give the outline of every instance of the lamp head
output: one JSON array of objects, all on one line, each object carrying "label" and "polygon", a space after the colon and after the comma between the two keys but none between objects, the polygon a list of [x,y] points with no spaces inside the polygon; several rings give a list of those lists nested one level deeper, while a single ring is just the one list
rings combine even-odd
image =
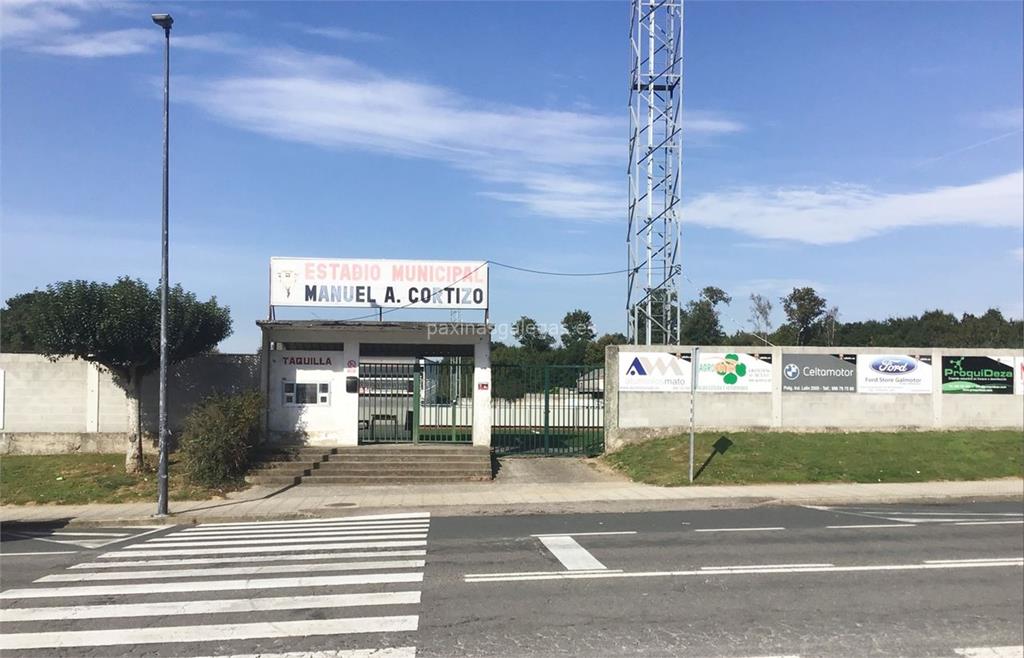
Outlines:
[{"label": "lamp head", "polygon": [[153,22],[166,30],[170,29],[173,23],[173,19],[170,14],[162,13],[164,14],[152,14],[152,18]]}]

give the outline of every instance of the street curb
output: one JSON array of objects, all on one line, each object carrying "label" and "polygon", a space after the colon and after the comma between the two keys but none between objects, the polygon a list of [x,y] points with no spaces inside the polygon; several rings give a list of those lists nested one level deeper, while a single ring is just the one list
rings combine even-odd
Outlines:
[{"label": "street curb", "polygon": [[[635,513],[665,511],[689,511],[719,509],[745,509],[757,507],[780,507],[810,505],[848,505],[909,503],[926,504],[941,504],[1012,501],[1023,501],[1019,493],[981,495],[935,494],[860,496],[813,496],[788,498],[746,497],[610,501],[578,501],[554,503],[502,503],[475,505],[431,506],[404,505],[402,511],[428,511],[435,517],[497,516],[598,513]],[[156,526],[195,525],[205,523],[236,523],[341,518],[370,514],[395,513],[399,508],[393,507],[350,507],[254,516],[250,515],[199,515],[186,512],[161,518],[149,516],[143,517],[96,519],[60,519],[33,521],[1,521],[5,524],[16,523],[45,525],[63,522],[66,527]]]}]

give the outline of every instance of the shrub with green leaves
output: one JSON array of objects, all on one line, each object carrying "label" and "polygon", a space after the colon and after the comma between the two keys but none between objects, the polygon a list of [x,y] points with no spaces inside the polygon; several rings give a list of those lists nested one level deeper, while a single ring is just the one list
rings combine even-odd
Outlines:
[{"label": "shrub with green leaves", "polygon": [[261,418],[264,408],[263,398],[256,390],[232,395],[215,395],[208,398],[194,408],[186,419],[180,442],[179,455],[187,477],[195,483],[213,486],[239,481],[250,467],[252,455],[261,438]]}]

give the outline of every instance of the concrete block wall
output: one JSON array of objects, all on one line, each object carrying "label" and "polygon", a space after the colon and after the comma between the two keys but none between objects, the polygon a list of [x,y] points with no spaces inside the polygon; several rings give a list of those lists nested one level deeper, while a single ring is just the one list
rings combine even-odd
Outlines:
[{"label": "concrete block wall", "polygon": [[[54,362],[40,355],[2,353],[0,357],[0,367],[4,383],[0,400],[0,454],[32,454],[74,452],[119,452],[124,451],[129,429],[129,407],[125,393],[108,372],[82,360],[62,359]],[[172,430],[178,430],[192,407],[203,398],[215,392],[232,392],[258,388],[259,359],[256,355],[209,354],[190,359],[170,369],[168,381],[169,423]],[[152,449],[152,437],[156,434],[158,411],[158,378],[154,372],[143,379],[141,413],[144,433],[151,438],[143,444],[145,448]]]},{"label": "concrete block wall", "polygon": [[86,375],[88,367],[85,362],[66,360],[51,362],[42,356],[27,354],[2,354],[0,358],[0,365],[5,375],[4,398],[3,431],[40,432],[65,432],[74,433],[86,431]]},{"label": "concrete block wall", "polygon": [[[700,348],[705,352],[772,353],[772,389],[770,393],[721,393],[699,392],[694,395],[695,427],[698,431],[873,431],[959,429],[1024,429],[1024,396],[1017,394],[943,394],[941,386],[942,355],[995,356],[1024,356],[1023,350],[997,349],[801,347],[714,346]],[[814,393],[782,391],[782,354],[931,354],[933,366],[932,391],[928,394]],[[689,431],[691,397],[689,393],[618,391],[619,352],[689,352],[693,346],[627,346],[607,347],[605,369],[605,429],[607,450],[614,451],[630,443]]]}]

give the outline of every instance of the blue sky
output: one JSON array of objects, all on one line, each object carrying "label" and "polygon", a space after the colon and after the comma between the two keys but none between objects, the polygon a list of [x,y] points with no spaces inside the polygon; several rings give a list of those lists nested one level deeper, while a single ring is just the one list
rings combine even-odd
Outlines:
[{"label": "blue sky", "polygon": [[[251,352],[259,344],[255,320],[265,317],[267,264],[271,256],[487,259],[543,270],[600,271],[625,267],[628,6],[625,2],[127,3],[4,0],[0,94],[2,226],[0,293],[4,298],[62,279],[112,279],[124,273],[156,283],[159,267],[162,33],[148,19],[152,11],[170,11],[176,20],[172,36],[171,280],[231,306],[236,331],[222,349]],[[796,285],[814,285],[849,321],[935,309],[979,313],[993,305],[1018,318],[1024,313],[1022,105],[1022,3],[821,3],[691,2],[686,5],[683,294],[714,283],[735,296],[723,319],[729,331],[747,323],[751,291],[777,298]],[[625,276],[585,279],[551,278],[492,268],[492,318],[503,323],[525,314],[553,324],[570,308],[590,309],[600,331],[624,331]],[[353,317],[361,311],[340,309],[329,317]]]}]

